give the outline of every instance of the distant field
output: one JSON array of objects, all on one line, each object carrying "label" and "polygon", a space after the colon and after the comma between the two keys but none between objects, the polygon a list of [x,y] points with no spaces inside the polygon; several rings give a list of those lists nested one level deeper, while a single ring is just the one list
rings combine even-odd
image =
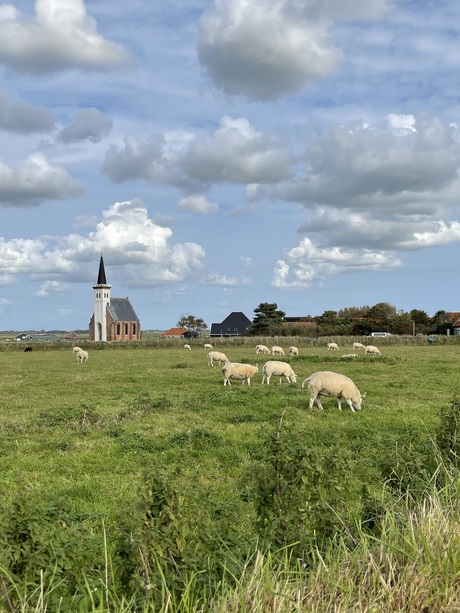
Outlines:
[{"label": "distant field", "polygon": [[[127,349],[89,347],[89,362],[80,365],[70,349],[43,349],[33,345],[33,352],[0,351],[1,384],[0,437],[0,490],[6,500],[13,500],[26,489],[42,501],[64,500],[87,529],[102,539],[101,524],[107,529],[109,547],[118,533],[120,516],[136,506],[145,469],[170,476],[186,499],[199,497],[224,507],[231,505],[233,515],[238,518],[238,533],[249,542],[255,539],[252,473],[266,446],[283,419],[283,431],[314,448],[340,447],[352,462],[354,479],[376,491],[381,487],[380,465],[393,459],[398,444],[409,431],[427,440],[436,436],[440,410],[451,403],[459,388],[458,369],[460,345],[382,346],[382,357],[361,356],[351,360],[342,360],[339,355],[352,351],[349,347],[333,354],[323,346],[302,347],[299,358],[282,358],[291,363],[298,376],[297,384],[279,383],[273,377],[270,386],[261,385],[263,363],[271,356],[256,356],[253,346],[221,346],[215,342],[213,347],[224,350],[231,360],[260,365],[250,387],[237,382],[225,388],[220,368],[207,366],[206,351],[198,344],[189,352],[180,345]],[[338,411],[335,399],[324,399],[325,412],[308,409],[308,391],[300,389],[303,380],[316,370],[333,370],[349,375],[366,395],[361,412]],[[205,503],[201,521],[215,522]]]}]

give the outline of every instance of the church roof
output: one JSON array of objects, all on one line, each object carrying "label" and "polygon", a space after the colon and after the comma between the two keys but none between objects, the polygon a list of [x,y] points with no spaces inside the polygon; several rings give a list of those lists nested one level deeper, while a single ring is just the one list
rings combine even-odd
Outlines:
[{"label": "church roof", "polygon": [[110,303],[107,308],[113,320],[118,321],[140,321],[128,298],[111,298]]},{"label": "church roof", "polygon": [[103,258],[101,254],[100,261],[98,275],[96,285],[107,285],[105,270]]}]

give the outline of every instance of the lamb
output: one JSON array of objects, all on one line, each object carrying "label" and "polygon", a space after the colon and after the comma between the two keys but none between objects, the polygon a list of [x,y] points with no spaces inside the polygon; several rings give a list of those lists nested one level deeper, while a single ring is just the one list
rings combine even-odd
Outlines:
[{"label": "lamb", "polygon": [[365,347],[362,343],[358,342],[354,342],[352,348],[355,349],[364,349]]},{"label": "lamb", "polygon": [[249,364],[241,363],[235,363],[227,362],[222,368],[222,372],[224,376],[224,385],[230,385],[230,379],[241,379],[243,385],[246,379],[248,385],[250,385],[250,380],[252,376],[258,372],[258,365],[254,366]]},{"label": "lamb", "polygon": [[381,353],[379,349],[375,346],[371,345],[369,345],[365,347],[364,354],[366,355],[368,354],[381,355]]},{"label": "lamb", "polygon": [[82,349],[80,347],[76,346],[74,346],[72,351],[74,352],[72,353],[79,353],[77,352],[82,351]]},{"label": "lamb", "polygon": [[256,346],[256,354],[270,354],[270,349],[265,345],[260,344]]},{"label": "lamb", "polygon": [[281,383],[283,376],[287,378],[288,382],[292,383],[296,383],[297,377],[292,368],[288,363],[280,361],[267,361],[263,367],[263,374],[262,385],[266,381],[268,386],[271,376],[279,376],[280,378],[279,383]]},{"label": "lamb", "polygon": [[205,349],[212,350],[213,348],[213,346],[211,344],[207,343],[205,343],[204,346]]},{"label": "lamb", "polygon": [[338,352],[339,348],[336,342],[331,342],[327,344],[327,349],[330,350],[337,350]]},{"label": "lamb", "polygon": [[272,346],[271,349],[271,354],[273,355],[278,354],[284,356],[285,354],[284,350],[279,346]]},{"label": "lamb", "polygon": [[346,401],[352,411],[360,410],[363,398],[365,397],[366,393],[361,394],[353,381],[347,376],[331,371],[317,371],[302,382],[302,389],[307,382],[310,395],[309,408],[311,409],[316,399],[318,407],[323,411],[323,407],[321,403],[320,396],[336,397],[338,402],[338,407],[341,411],[341,402],[343,397]]},{"label": "lamb", "polygon": [[213,362],[216,361],[221,365],[221,363],[229,362],[228,358],[224,353],[216,351],[212,351],[207,354],[208,361],[208,365],[213,366]]},{"label": "lamb", "polygon": [[293,346],[292,346],[290,347],[289,348],[289,353],[293,356],[297,356],[299,355],[299,351],[297,347]]},{"label": "lamb", "polygon": [[358,354],[352,353],[348,354],[343,354],[341,357],[342,359],[351,358],[359,357]]},{"label": "lamb", "polygon": [[77,354],[77,362],[81,363],[87,361],[89,356],[87,351],[83,350],[80,350]]},{"label": "lamb", "polygon": [[191,350],[191,346],[188,344],[184,344],[184,349],[187,350]]}]

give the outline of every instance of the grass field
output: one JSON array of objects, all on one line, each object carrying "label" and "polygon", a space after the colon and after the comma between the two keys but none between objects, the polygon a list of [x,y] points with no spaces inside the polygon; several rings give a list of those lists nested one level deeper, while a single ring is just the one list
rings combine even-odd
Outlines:
[{"label": "grass field", "polygon": [[[0,443],[0,488],[5,506],[25,494],[46,506],[59,502],[93,540],[95,558],[115,549],[121,520],[137,508],[146,474],[164,476],[184,500],[181,513],[189,518],[189,531],[193,531],[193,516],[208,536],[214,524],[233,521],[238,544],[256,542],[254,499],[260,461],[283,420],[281,433],[309,449],[340,449],[349,464],[356,488],[363,484],[377,495],[382,486],[382,466],[395,462],[401,442],[413,434],[421,442],[435,439],[441,411],[450,405],[458,392],[459,343],[434,346],[384,346],[381,357],[364,356],[344,361],[339,355],[351,352],[350,347],[333,354],[320,346],[301,347],[299,358],[282,358],[291,364],[299,378],[295,385],[272,378],[270,386],[261,386],[262,366],[269,356],[256,356],[252,346],[227,345],[214,344],[214,348],[225,351],[231,360],[260,365],[250,387],[237,382],[225,388],[220,368],[207,366],[206,351],[197,344],[188,352],[181,347],[89,348],[89,361],[80,365],[70,348],[0,351],[1,380]],[[324,399],[325,411],[308,410],[308,391],[300,389],[303,380],[317,370],[333,370],[349,375],[366,395],[361,412],[338,411],[335,399]]]}]

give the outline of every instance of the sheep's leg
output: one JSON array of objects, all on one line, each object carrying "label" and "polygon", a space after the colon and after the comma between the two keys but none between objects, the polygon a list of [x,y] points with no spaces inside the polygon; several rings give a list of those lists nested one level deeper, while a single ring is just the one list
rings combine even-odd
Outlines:
[{"label": "sheep's leg", "polygon": [[324,410],[323,406],[320,399],[320,395],[318,394],[316,398],[316,400],[318,407],[322,410]]},{"label": "sheep's leg", "polygon": [[355,408],[354,410],[353,405],[351,399],[347,399],[347,403],[349,406],[352,412],[355,412]]},{"label": "sheep's leg", "polygon": [[337,398],[338,404],[338,408],[341,412],[342,409],[341,406],[341,398],[339,395]]}]

